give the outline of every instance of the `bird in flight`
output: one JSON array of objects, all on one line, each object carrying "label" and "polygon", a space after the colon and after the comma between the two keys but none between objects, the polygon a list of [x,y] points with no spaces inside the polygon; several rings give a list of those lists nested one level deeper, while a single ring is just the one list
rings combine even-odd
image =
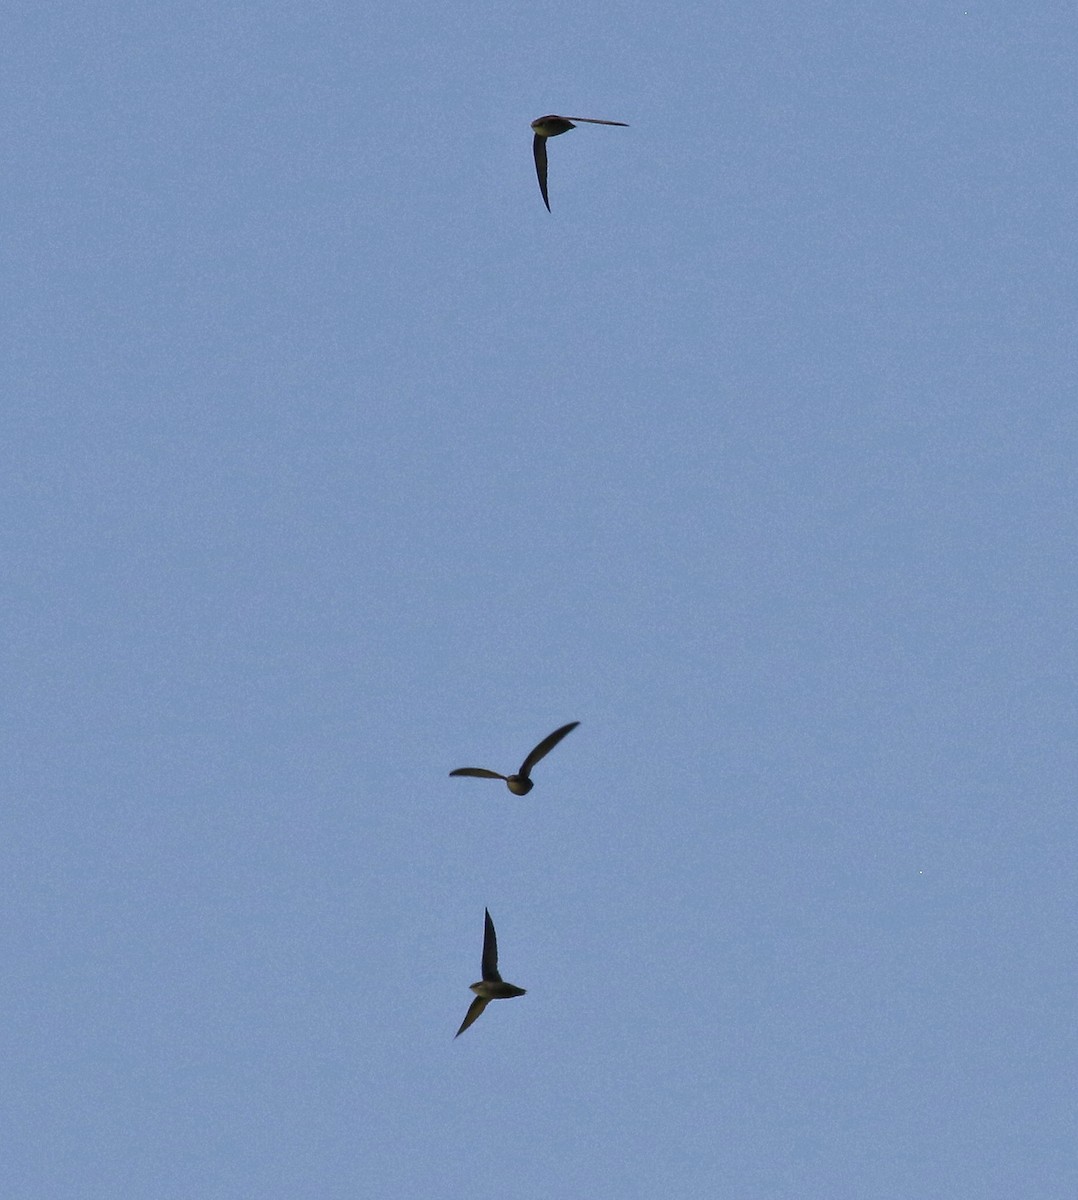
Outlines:
[{"label": "bird in flight", "polygon": [[527,756],[516,774],[508,776],[486,769],[470,767],[456,769],[450,772],[450,777],[463,776],[503,780],[514,795],[521,796],[526,795],[534,786],[530,774],[535,765],[546,755],[569,733],[578,726],[579,722],[575,721],[561,727],[542,740]]},{"label": "bird in flight", "polygon": [[614,126],[627,127],[627,123],[578,117],[564,117],[557,115],[548,115],[539,118],[530,123],[534,133],[533,150],[538,180],[543,200],[549,212],[550,208],[547,185],[547,157],[546,142],[548,138],[562,134],[575,127],[573,122],[579,122]]},{"label": "bird in flight", "polygon": [[469,987],[476,994],[455,1037],[459,1037],[465,1030],[477,1020],[491,1000],[517,997],[525,994],[525,990],[502,980],[497,967],[498,958],[497,943],[495,928],[488,910],[485,910],[485,927],[482,960],[482,979]]}]

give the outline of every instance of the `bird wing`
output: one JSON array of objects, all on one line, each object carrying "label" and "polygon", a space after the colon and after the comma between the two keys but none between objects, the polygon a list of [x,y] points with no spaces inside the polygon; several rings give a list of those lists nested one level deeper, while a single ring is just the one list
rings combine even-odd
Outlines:
[{"label": "bird wing", "polygon": [[496,932],[489,911],[485,910],[485,924],[484,941],[481,972],[483,981],[502,982],[498,969],[498,956]]},{"label": "bird wing", "polygon": [[450,772],[450,777],[461,776],[506,780],[506,776],[497,773],[486,769],[468,767],[464,768],[456,769]]},{"label": "bird wing", "polygon": [[534,748],[527,757],[521,767],[519,774],[525,777],[530,776],[530,772],[539,761],[547,754],[569,733],[578,726],[579,722],[574,721],[559,728],[549,735]]},{"label": "bird wing", "polygon": [[600,124],[613,126],[628,127],[627,123],[605,120],[577,117],[568,117],[563,119],[579,122]]},{"label": "bird wing", "polygon": [[549,212],[551,211],[548,197],[547,182],[547,161],[546,138],[536,134],[533,140],[533,151],[538,180],[543,200]]},{"label": "bird wing", "polygon": [[477,997],[471,1004],[462,1023],[455,1036],[458,1037],[471,1025],[475,1022],[482,1013],[487,1005],[488,1001],[481,997]]}]

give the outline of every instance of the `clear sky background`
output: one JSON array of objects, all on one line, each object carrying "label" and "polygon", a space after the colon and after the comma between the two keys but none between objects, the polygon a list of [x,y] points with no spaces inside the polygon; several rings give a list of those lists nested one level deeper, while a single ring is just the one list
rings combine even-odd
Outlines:
[{"label": "clear sky background", "polygon": [[[4,748],[0,765],[0,1195],[18,1200],[414,1197],[1071,1200],[1078,1192],[1075,880],[1078,869],[1078,488],[1076,180],[1078,20],[1072,3],[532,3],[76,3],[16,4],[4,20],[2,454]],[[528,990],[453,1040],[478,976],[485,905],[497,923],[504,977]],[[538,767],[530,796],[447,773],[462,764],[511,770],[540,737],[570,719],[582,725]],[[537,192],[528,122],[549,111],[626,121],[628,130],[584,126],[550,143],[550,215]]]}]

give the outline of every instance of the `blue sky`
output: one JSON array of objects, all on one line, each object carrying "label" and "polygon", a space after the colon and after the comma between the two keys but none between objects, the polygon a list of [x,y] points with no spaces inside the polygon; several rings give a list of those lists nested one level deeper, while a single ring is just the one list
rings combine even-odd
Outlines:
[{"label": "blue sky", "polygon": [[[1078,24],[1071,4],[771,3],[700,5],[362,6],[326,3],[18,5],[5,24],[2,592],[6,695],[1,768],[0,1193],[20,1200],[471,1196],[829,1198],[1070,1198],[1078,1192],[1074,938],[1078,584],[1075,225]],[[504,976],[528,991],[453,1040],[478,974],[485,906],[497,922]],[[537,769],[530,796],[447,774],[462,764],[512,769],[539,738],[570,719],[582,723]],[[550,215],[534,181],[529,121],[550,111],[626,121],[628,130],[585,126],[550,143]]]}]

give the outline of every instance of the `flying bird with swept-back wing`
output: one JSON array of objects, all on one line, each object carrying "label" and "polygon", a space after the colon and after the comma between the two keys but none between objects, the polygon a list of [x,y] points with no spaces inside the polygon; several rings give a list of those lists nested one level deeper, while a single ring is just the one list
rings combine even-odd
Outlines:
[{"label": "flying bird with swept-back wing", "polygon": [[458,1037],[477,1020],[492,999],[514,998],[525,994],[525,990],[509,983],[503,981],[498,971],[498,954],[495,928],[488,910],[485,910],[485,924],[482,960],[482,979],[469,987],[477,995],[471,1004],[463,1021],[455,1036]]},{"label": "flying bird with swept-back wing", "polygon": [[470,767],[456,769],[450,772],[451,777],[461,776],[496,779],[506,782],[508,789],[515,795],[522,796],[531,791],[534,785],[530,777],[531,772],[535,765],[569,733],[578,726],[580,722],[574,721],[559,728],[545,738],[528,754],[517,773],[507,776],[487,769]]},{"label": "flying bird with swept-back wing", "polygon": [[574,128],[576,122],[624,127],[628,127],[626,123],[614,121],[575,117],[565,117],[552,114],[538,118],[530,124],[534,132],[533,151],[538,180],[544,203],[550,213],[547,180],[547,157],[546,142],[548,138],[560,135]]}]

